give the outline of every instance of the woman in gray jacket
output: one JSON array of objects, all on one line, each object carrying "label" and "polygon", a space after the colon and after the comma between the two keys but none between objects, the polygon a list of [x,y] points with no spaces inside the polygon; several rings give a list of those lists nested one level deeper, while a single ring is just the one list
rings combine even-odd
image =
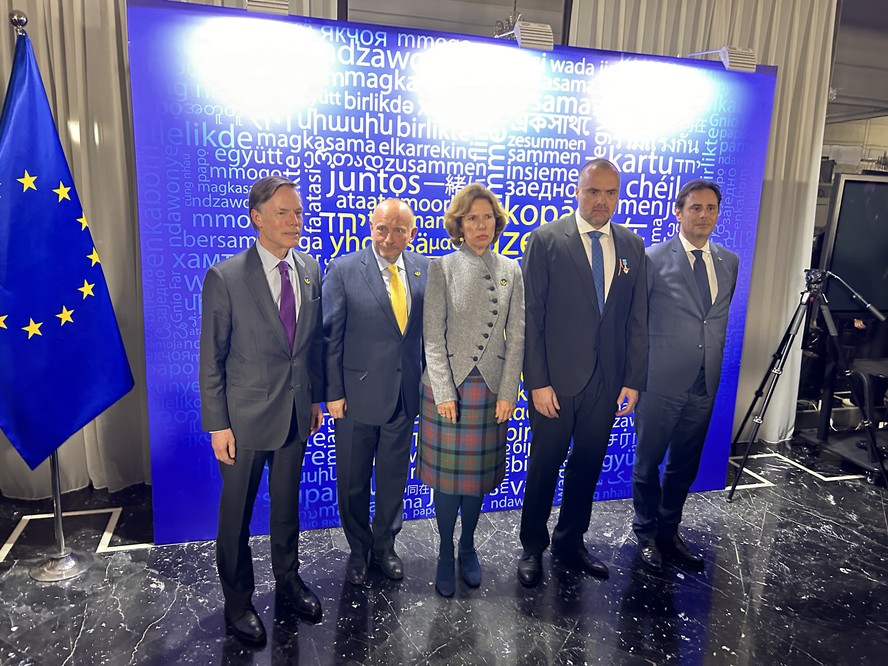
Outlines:
[{"label": "woman in gray jacket", "polygon": [[516,403],[524,348],[524,299],[522,275],[517,262],[490,251],[507,222],[507,216],[494,194],[479,184],[470,184],[457,193],[443,219],[456,251],[430,263],[424,301],[424,341],[427,366],[423,379],[419,442],[419,476],[433,491],[440,540],[435,589],[446,598],[455,593],[455,565],[453,537],[457,514],[461,512],[461,533],[459,541],[459,571],[466,584],[476,588],[481,582],[481,570],[473,539],[485,494],[498,486],[505,476],[507,427]]}]

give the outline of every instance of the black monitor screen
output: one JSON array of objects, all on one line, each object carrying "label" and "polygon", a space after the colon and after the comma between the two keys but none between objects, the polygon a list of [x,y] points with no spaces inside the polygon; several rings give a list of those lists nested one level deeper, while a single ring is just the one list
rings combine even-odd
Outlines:
[{"label": "black monitor screen", "polygon": [[[826,250],[823,254],[821,267],[839,276],[883,313],[888,314],[888,176],[840,174],[835,181],[832,194]],[[825,293],[832,311],[848,313],[860,312],[862,318],[868,314],[836,280],[829,279]]]}]

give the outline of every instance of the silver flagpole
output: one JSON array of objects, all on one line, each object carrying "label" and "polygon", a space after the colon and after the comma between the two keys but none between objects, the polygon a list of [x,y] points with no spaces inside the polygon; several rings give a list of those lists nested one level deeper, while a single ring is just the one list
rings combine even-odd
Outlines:
[{"label": "silver flagpole", "polygon": [[[51,556],[43,563],[30,569],[29,574],[32,579],[43,582],[61,581],[76,577],[88,569],[92,562],[91,554],[73,551],[66,547],[63,533],[59,468],[57,451],[53,451],[50,458],[52,491],[54,510],[54,523],[57,553]],[[18,36],[24,34],[24,29],[28,21],[27,16],[19,10],[12,10],[9,14],[9,19]]]},{"label": "silver flagpole", "polygon": [[78,576],[89,568],[92,562],[92,554],[69,550],[66,546],[63,532],[58,454],[55,450],[50,457],[53,502],[54,506],[54,523],[57,553],[52,555],[43,563],[30,569],[29,574],[32,579],[43,582],[52,582],[70,579]]}]

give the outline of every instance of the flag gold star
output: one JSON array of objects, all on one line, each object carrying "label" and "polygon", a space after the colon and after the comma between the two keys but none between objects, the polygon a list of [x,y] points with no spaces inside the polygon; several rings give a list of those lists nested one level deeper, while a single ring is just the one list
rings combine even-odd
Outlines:
[{"label": "flag gold star", "polygon": [[39,330],[43,323],[36,323],[33,319],[28,320],[31,323],[27,326],[21,329],[28,332],[28,340],[35,335],[43,335]]},{"label": "flag gold star", "polygon": [[80,223],[82,228],[81,230],[85,230],[88,226],[88,222],[86,217],[85,215],[75,220]]},{"label": "flag gold star", "polygon": [[70,201],[69,190],[72,188],[68,187],[65,187],[60,180],[58,189],[51,190],[59,196],[58,202],[61,202],[64,198]]},{"label": "flag gold star", "polygon": [[27,170],[25,170],[23,178],[17,179],[17,181],[23,184],[23,192],[33,188],[36,192],[36,187],[34,183],[36,179],[36,176],[31,176]]},{"label": "flag gold star", "polygon": [[5,329],[7,328],[5,321],[7,319],[8,315],[0,315],[0,328]]},{"label": "flag gold star", "polygon": [[61,313],[54,315],[59,318],[62,326],[66,323],[73,323],[72,315],[74,311],[72,310],[68,310],[64,305]]},{"label": "flag gold star", "polygon": [[91,259],[92,263],[91,266],[95,266],[98,263],[100,263],[99,256],[95,247],[92,250],[91,254],[87,255],[87,258]]},{"label": "flag gold star", "polygon": [[88,296],[95,296],[93,289],[95,285],[94,283],[89,283],[85,279],[82,287],[77,289],[83,293],[83,300]]}]

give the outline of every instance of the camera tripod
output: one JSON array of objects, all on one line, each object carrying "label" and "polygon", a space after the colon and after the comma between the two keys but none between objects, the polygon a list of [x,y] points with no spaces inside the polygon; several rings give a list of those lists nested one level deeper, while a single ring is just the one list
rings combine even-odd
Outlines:
[{"label": "camera tripod", "polygon": [[[824,270],[808,269],[805,273],[806,286],[796,310],[770,363],[731,445],[731,452],[736,447],[751,415],[761,399],[761,407],[753,418],[753,426],[741,461],[726,499],[731,502],[740,477],[746,465],[752,445],[764,418],[778,380],[782,374],[785,361],[802,322],[810,307],[817,307],[815,315],[820,314],[826,327],[839,370],[846,377],[852,374],[839,344],[838,333],[822,289],[825,276],[833,277],[851,293],[852,297],[881,321],[885,321],[885,317],[837,275]],[[857,382],[850,382],[853,396],[863,415],[863,425],[867,435],[867,442],[870,454],[881,475],[883,483],[888,487],[888,480],[878,446],[875,427],[867,410],[863,406],[867,404]]]}]

